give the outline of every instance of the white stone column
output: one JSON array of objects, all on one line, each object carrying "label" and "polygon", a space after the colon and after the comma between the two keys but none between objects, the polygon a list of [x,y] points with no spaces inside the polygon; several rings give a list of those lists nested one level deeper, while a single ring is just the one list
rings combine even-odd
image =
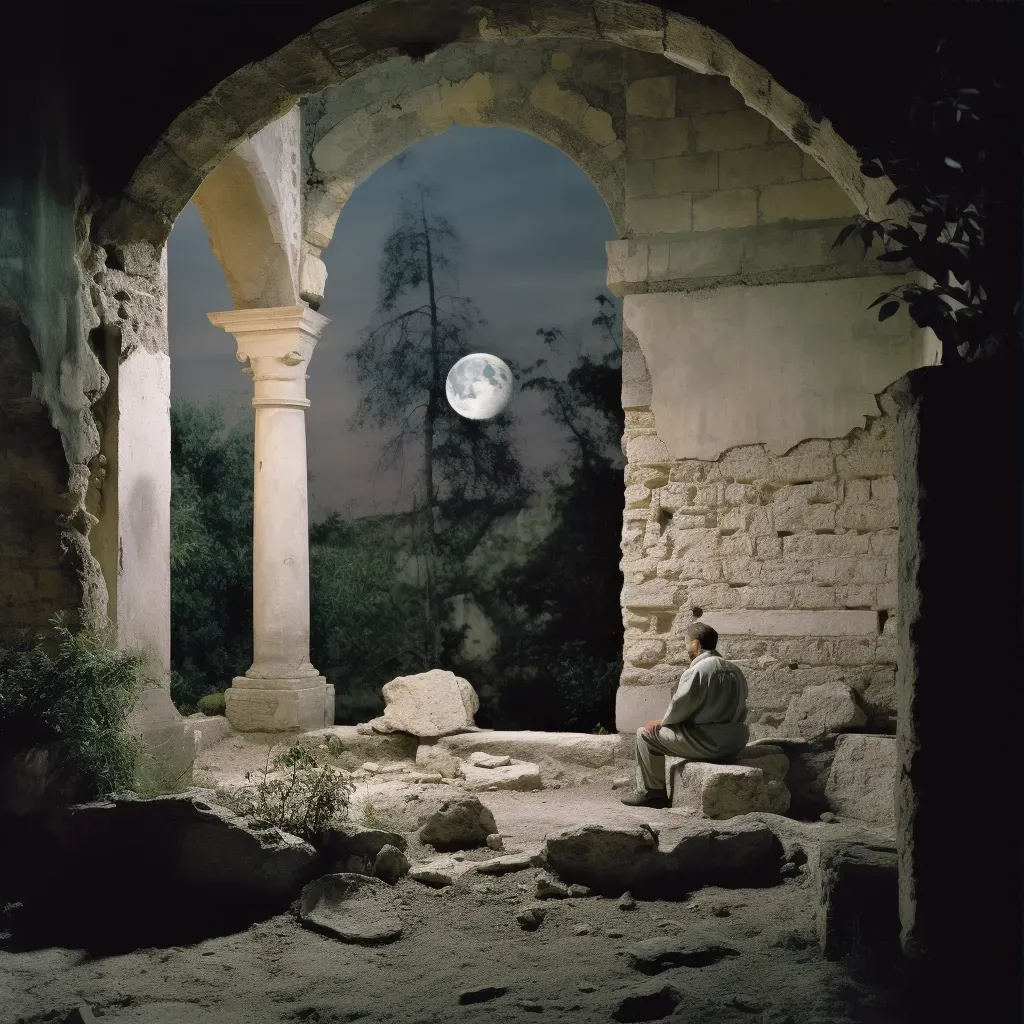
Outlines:
[{"label": "white stone column", "polygon": [[253,378],[255,426],[253,558],[253,663],[244,676],[235,678],[227,694],[227,716],[233,727],[245,731],[303,731],[334,723],[333,689],[309,661],[309,576],[307,466],[305,424],[307,364],[327,319],[303,305],[283,307],[247,309],[208,314],[211,322],[235,336],[238,357]]}]

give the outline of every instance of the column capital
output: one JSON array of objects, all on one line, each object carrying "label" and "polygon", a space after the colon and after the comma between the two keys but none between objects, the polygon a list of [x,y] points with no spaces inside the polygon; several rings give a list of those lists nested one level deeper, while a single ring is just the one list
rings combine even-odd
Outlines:
[{"label": "column capital", "polygon": [[253,407],[265,405],[308,407],[309,403],[305,396],[306,369],[320,335],[329,319],[304,305],[295,306],[243,309],[207,314],[211,323],[233,335],[237,344],[236,358],[240,362],[249,364],[245,371],[252,373],[255,389]]}]

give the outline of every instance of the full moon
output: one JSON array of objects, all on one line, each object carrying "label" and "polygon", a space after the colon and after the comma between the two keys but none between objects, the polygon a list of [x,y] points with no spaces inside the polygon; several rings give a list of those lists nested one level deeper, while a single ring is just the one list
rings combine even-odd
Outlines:
[{"label": "full moon", "polygon": [[506,409],[511,399],[513,390],[513,377],[506,363],[493,355],[478,353],[465,356],[456,362],[448,373],[446,381],[446,395],[450,405],[460,415],[471,420],[486,420],[496,417]]}]

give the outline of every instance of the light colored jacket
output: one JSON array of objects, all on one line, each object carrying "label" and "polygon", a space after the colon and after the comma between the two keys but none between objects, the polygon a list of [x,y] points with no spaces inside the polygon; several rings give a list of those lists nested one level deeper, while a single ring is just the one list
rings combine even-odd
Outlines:
[{"label": "light colored jacket", "polygon": [[701,652],[683,673],[669,706],[662,719],[662,726],[671,728],[681,742],[693,750],[688,755],[709,759],[724,759],[734,757],[746,745],[749,735],[746,719],[747,682],[740,668],[714,651]]}]

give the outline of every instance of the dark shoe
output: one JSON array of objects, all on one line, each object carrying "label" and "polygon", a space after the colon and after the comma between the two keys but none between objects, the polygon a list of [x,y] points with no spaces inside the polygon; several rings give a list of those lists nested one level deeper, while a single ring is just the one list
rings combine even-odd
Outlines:
[{"label": "dark shoe", "polygon": [[653,791],[636,791],[620,799],[622,804],[629,806],[659,808],[667,808],[671,805],[665,790],[655,790]]}]

